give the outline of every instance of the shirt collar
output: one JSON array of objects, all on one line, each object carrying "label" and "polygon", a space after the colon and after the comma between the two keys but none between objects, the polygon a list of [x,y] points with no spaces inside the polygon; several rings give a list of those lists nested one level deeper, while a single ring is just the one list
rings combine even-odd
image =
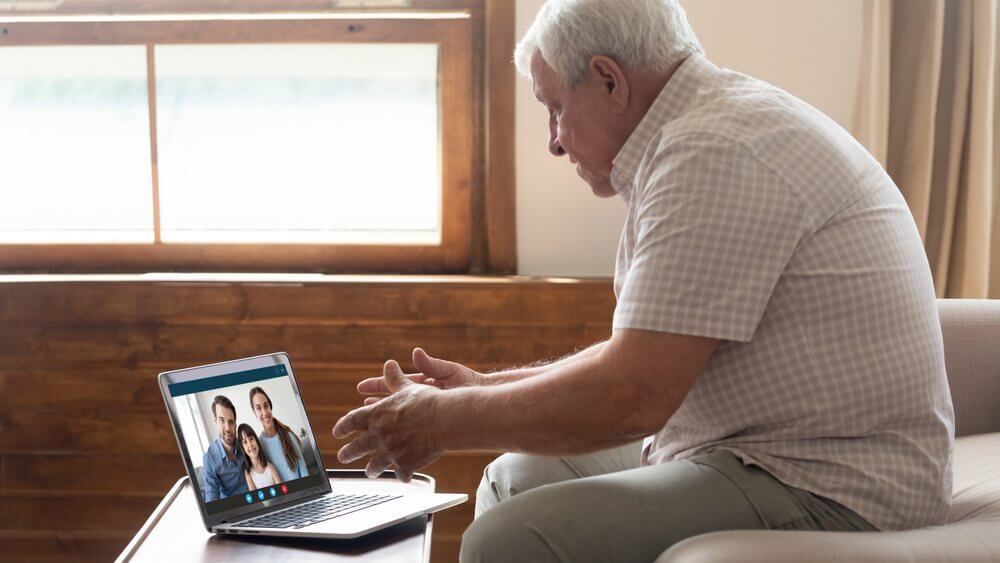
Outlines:
[{"label": "shirt collar", "polygon": [[670,78],[640,122],[614,159],[611,180],[612,187],[620,194],[626,195],[637,173],[649,143],[653,138],[666,124],[683,115],[691,108],[698,93],[698,87],[706,70],[717,68],[700,53],[693,53],[681,64]]},{"label": "shirt collar", "polygon": [[[210,447],[217,462],[223,462],[228,460],[225,448],[222,443],[221,438],[217,438]],[[242,455],[242,450],[234,446],[234,456],[237,463],[241,463]]]}]

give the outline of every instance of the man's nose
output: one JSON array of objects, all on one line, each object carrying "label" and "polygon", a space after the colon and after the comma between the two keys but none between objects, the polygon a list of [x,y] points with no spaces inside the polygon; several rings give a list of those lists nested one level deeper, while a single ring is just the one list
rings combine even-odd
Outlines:
[{"label": "man's nose", "polygon": [[549,149],[552,154],[557,157],[562,156],[566,154],[565,150],[559,142],[557,137],[551,136],[549,143]]},{"label": "man's nose", "polygon": [[549,128],[549,133],[548,146],[551,154],[558,157],[566,154],[565,150],[562,146],[559,140],[559,130],[557,122],[550,115]]}]

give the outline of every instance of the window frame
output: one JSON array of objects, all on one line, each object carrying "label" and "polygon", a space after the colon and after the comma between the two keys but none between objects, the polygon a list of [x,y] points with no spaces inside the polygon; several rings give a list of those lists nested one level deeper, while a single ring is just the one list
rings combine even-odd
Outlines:
[{"label": "window frame", "polygon": [[[482,25],[482,14],[498,10],[491,0],[474,10],[433,0],[414,3],[449,9],[404,12],[364,11],[267,12],[265,2],[254,3],[255,14],[196,13],[157,15],[149,11],[191,4],[185,1],[132,3],[133,14],[94,15],[72,11],[98,2],[68,2],[57,13],[29,15],[7,12],[0,15],[0,50],[5,46],[76,45],[146,45],[148,62],[153,58],[153,45],[243,43],[433,43],[439,46],[442,197],[442,236],[440,245],[241,244],[154,243],[150,244],[0,244],[0,264],[5,272],[75,272],[216,271],[359,273],[464,273],[481,269],[503,274],[513,270],[513,185],[506,186],[506,196],[498,198],[482,184],[493,184],[489,167],[500,163],[483,164],[496,149],[483,150],[498,135],[513,136],[512,131],[497,133],[483,127],[493,119],[482,115],[484,87],[476,78],[486,64],[475,59],[496,50],[477,48],[472,36]],[[157,188],[155,116],[151,114],[152,197]],[[488,113],[512,120],[513,111],[503,104]],[[149,65],[150,105],[155,109],[154,66]],[[485,208],[496,200],[502,202],[502,213],[492,215]],[[484,233],[473,232],[473,218],[487,226]],[[497,262],[494,241],[500,241],[500,251],[509,254]],[[291,9],[310,2],[288,2],[282,6]],[[507,163],[509,177],[502,175],[504,182],[513,179],[512,163]],[[498,222],[508,225],[503,233],[493,232]]]}]

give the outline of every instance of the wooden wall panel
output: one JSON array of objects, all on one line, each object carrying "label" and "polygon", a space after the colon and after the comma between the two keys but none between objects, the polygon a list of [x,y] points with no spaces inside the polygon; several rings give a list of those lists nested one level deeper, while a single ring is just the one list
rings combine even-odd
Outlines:
[{"label": "wooden wall panel", "polygon": [[[512,278],[457,278],[322,278],[304,283],[211,282],[197,283],[138,281],[128,278],[105,282],[0,282],[0,440],[0,539],[7,557],[47,561],[103,561],[117,555],[183,470],[154,376],[163,370],[280,350],[290,352],[317,439],[328,467],[341,467],[334,458],[341,443],[328,433],[338,416],[362,403],[354,388],[358,380],[379,374],[383,360],[396,357],[406,367],[413,345],[482,370],[560,356],[609,336],[613,297],[608,281],[561,282]],[[497,454],[488,452],[457,452],[446,455],[425,470],[437,478],[439,490],[473,494],[485,467]],[[456,559],[463,531],[472,518],[474,503],[470,502],[435,517],[434,561],[452,561]]]},{"label": "wooden wall panel", "polygon": [[[76,531],[72,532],[60,531],[12,531],[0,530],[0,543],[5,561],[30,561],[36,563],[61,563],[67,561],[78,563],[106,563],[113,560],[121,550],[118,546],[125,546],[134,534],[130,532],[114,531]],[[451,544],[445,542],[445,549],[452,548]]]},{"label": "wooden wall panel", "polygon": [[423,346],[430,354],[470,363],[477,358],[479,364],[502,365],[506,362],[521,363],[562,354],[606,336],[608,331],[599,327],[477,326],[457,324],[449,325],[291,326],[228,325],[210,326],[186,325],[123,325],[115,326],[88,324],[13,328],[9,326],[0,327],[0,349],[5,350],[5,371],[31,367],[38,357],[75,358],[78,363],[94,366],[119,365],[135,368],[145,376],[156,366],[183,366],[214,361],[220,357],[257,355],[276,351],[280,345],[292,356],[294,365],[303,364],[305,368],[336,363],[371,363],[373,350],[378,350],[387,358],[396,358],[405,364],[415,345]]}]

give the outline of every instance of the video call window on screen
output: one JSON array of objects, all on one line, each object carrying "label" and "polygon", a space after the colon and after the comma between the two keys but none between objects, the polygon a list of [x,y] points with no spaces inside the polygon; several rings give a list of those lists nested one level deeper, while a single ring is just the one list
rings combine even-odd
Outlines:
[{"label": "video call window on screen", "polygon": [[298,480],[319,473],[318,461],[315,457],[313,443],[285,366],[278,365],[187,382],[171,384],[169,388],[203,500],[210,504],[227,499],[240,499],[245,505],[279,497],[303,488],[294,484]]}]

